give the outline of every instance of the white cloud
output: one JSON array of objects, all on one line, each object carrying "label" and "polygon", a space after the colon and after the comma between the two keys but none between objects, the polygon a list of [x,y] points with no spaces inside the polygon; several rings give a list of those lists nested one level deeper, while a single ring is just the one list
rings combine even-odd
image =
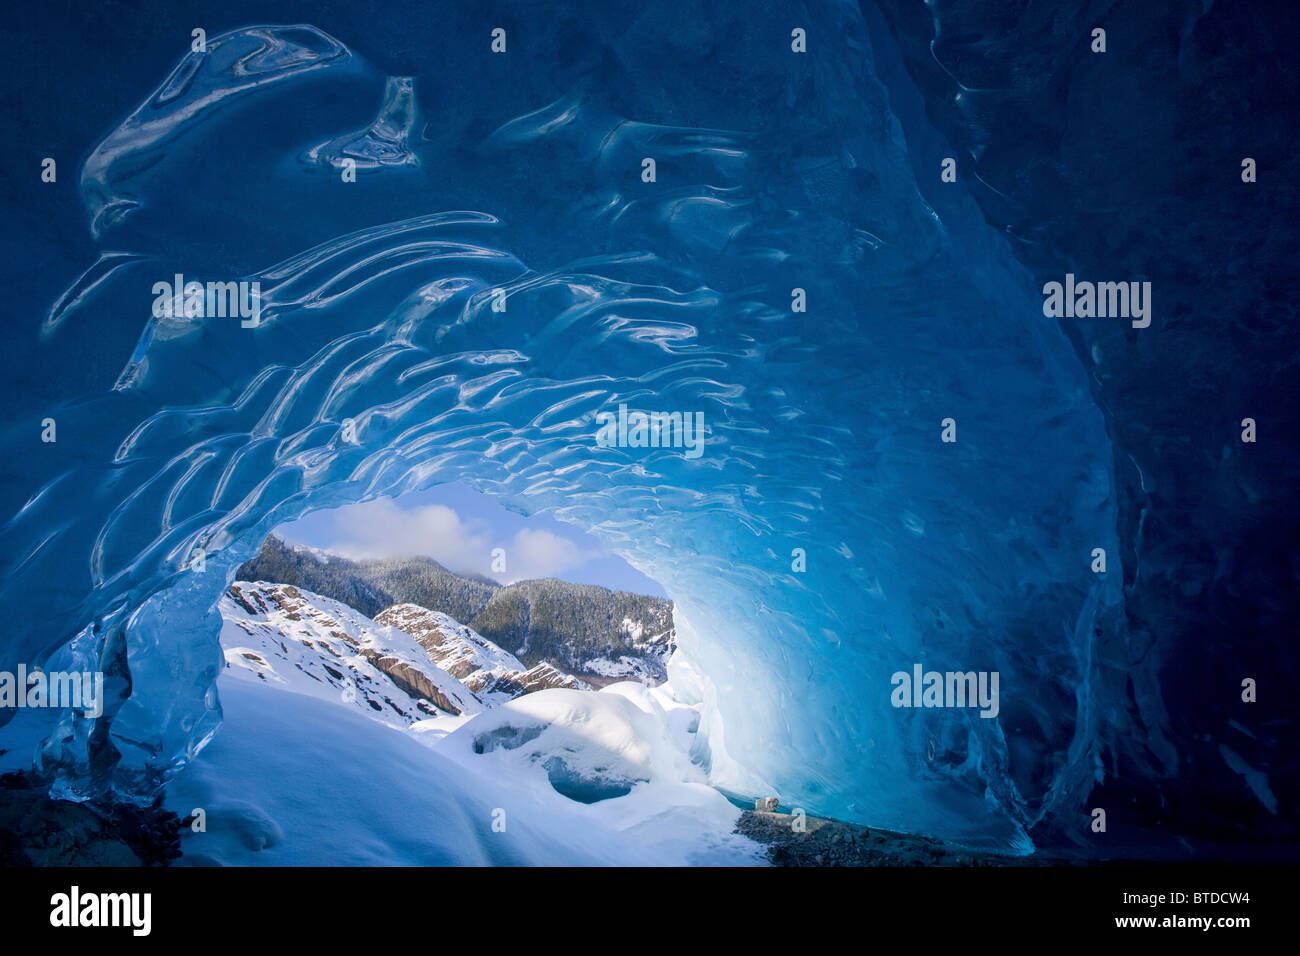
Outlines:
[{"label": "white cloud", "polygon": [[491,547],[486,536],[477,524],[463,521],[454,509],[441,505],[430,505],[404,509],[386,497],[340,509],[335,520],[335,532],[340,540],[325,550],[353,559],[401,557],[428,555],[450,569],[487,570]]},{"label": "white cloud", "polygon": [[518,531],[507,551],[507,572],[502,576],[508,583],[532,578],[555,577],[596,557],[597,553],[583,548],[571,540],[546,530],[524,529]]},{"label": "white cloud", "polygon": [[[534,578],[558,576],[601,555],[599,551],[586,548],[565,537],[543,529],[520,528],[507,543],[495,535],[485,521],[463,520],[456,511],[442,504],[402,508],[391,499],[383,498],[338,509],[332,522],[335,542],[323,550],[356,560],[408,557],[418,555],[430,556],[453,572],[475,572],[508,583]],[[497,547],[505,547],[506,571],[492,571],[492,550]]]}]

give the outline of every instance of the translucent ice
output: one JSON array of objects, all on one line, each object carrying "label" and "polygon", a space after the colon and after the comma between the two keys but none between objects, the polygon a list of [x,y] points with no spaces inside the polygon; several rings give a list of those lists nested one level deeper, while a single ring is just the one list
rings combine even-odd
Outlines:
[{"label": "translucent ice", "polygon": [[[816,58],[791,55],[783,16],[711,4],[689,18],[732,40],[717,51],[731,82],[697,85],[680,69],[716,41],[677,31],[671,57],[660,55],[662,27],[625,11],[596,43],[619,44],[598,84],[560,66],[524,91],[490,86],[471,103],[435,80],[484,66],[468,52],[408,68],[414,84],[391,81],[346,47],[381,38],[331,38],[312,28],[258,26],[213,39],[218,56],[183,62],[90,156],[81,182],[93,231],[115,256],[76,280],[46,325],[50,347],[73,350],[91,323],[113,329],[112,356],[124,370],[108,392],[70,383],[53,409],[58,441],[34,447],[29,421],[5,431],[3,448],[25,477],[5,484],[2,596],[25,607],[0,644],[0,663],[78,661],[106,670],[115,696],[97,726],[71,713],[48,727],[40,757],[65,793],[142,795],[180,769],[220,725],[217,603],[235,569],[277,524],[313,509],[458,480],[525,512],[546,509],[591,531],[664,586],[677,605],[680,651],[673,686],[704,705],[693,754],[718,787],[845,819],[1022,849],[1037,816],[1086,790],[1109,712],[1095,692],[1095,641],[1114,621],[1120,569],[1108,437],[1068,341],[1042,314],[1034,286],[971,207],[940,218],[923,199],[855,11],[829,5],[808,34],[849,38]],[[999,671],[1001,713],[892,707],[890,675],[918,663],[938,671]],[[151,317],[149,287],[178,273],[199,281],[259,282],[264,312],[256,329],[224,317]],[[699,459],[674,447],[598,446],[595,414],[619,408],[703,414],[708,438]],[[397,97],[408,161],[359,163],[356,183],[302,158],[321,143],[344,154]],[[566,22],[530,18],[536,49],[564,49]],[[1091,572],[1093,548],[1110,554],[1108,574]]]}]

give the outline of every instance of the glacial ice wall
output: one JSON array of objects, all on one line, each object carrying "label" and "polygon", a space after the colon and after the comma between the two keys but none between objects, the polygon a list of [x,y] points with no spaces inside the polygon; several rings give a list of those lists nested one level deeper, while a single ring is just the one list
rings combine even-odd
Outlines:
[{"label": "glacial ice wall", "polygon": [[[1130,712],[1129,728],[1103,756],[1088,806],[1110,808],[1110,836],[1087,841],[1163,842],[1171,852],[1241,853],[1243,844],[1294,855],[1300,780],[1294,755],[1296,712],[1289,693],[1245,694],[1247,679],[1281,692],[1298,677],[1292,632],[1300,607],[1296,583],[1300,535],[1300,458],[1292,438],[1300,429],[1296,384],[1295,231],[1300,205],[1294,118],[1300,114],[1300,72],[1293,53],[1298,10],[1282,0],[1254,4],[1113,2],[1089,4],[866,0],[860,5],[874,40],[885,37],[875,66],[904,125],[915,169],[931,171],[943,156],[956,157],[963,190],[1042,284],[1070,271],[1087,278],[1150,281],[1156,305],[1146,329],[1121,321],[1077,319],[1061,322],[1084,366],[1112,439],[1123,565],[1125,627],[1109,632],[1094,646],[1098,661],[1114,674],[1106,707]],[[945,215],[941,183],[920,174],[925,192]],[[1243,441],[1245,419],[1266,432]],[[1078,830],[1067,816],[1056,832]],[[1034,839],[1052,841],[1040,826]]]},{"label": "glacial ice wall", "polygon": [[[24,316],[31,359],[94,345],[122,367],[110,389],[68,377],[37,417],[54,419],[58,441],[43,444],[31,414],[9,424],[1,542],[3,601],[28,604],[0,644],[0,664],[95,665],[110,674],[111,704],[98,722],[68,712],[48,728],[39,759],[64,794],[143,794],[177,771],[220,726],[216,600],[271,527],[313,509],[460,480],[525,512],[546,509],[587,529],[663,585],[677,604],[682,647],[676,677],[708,704],[700,756],[720,787],[855,821],[1023,850],[1044,813],[1080,811],[1106,742],[1133,728],[1095,648],[1123,627],[1113,452],[1082,366],[1064,333],[1043,316],[1035,282],[969,201],[937,213],[924,198],[858,11],[849,4],[744,11],[706,1],[671,19],[633,9],[553,16],[541,5],[518,10],[503,55],[490,53],[487,22],[449,14],[446,29],[471,39],[441,56],[387,59],[381,34],[333,37],[310,25],[247,27],[209,37],[206,54],[188,53],[85,159],[79,189],[99,256],[47,310]],[[929,670],[999,672],[1000,711],[893,708],[891,675],[919,663]],[[596,445],[596,413],[627,408],[704,413],[705,452]],[[259,282],[261,322],[154,314],[155,282]],[[808,54],[791,50],[791,28],[807,30]],[[1089,568],[1095,547],[1110,555],[1106,575]],[[941,441],[944,419],[954,420],[956,442]]]}]

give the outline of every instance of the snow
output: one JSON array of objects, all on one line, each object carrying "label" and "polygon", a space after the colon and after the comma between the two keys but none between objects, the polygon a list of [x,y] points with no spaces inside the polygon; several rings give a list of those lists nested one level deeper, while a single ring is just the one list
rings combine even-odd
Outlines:
[{"label": "snow", "polygon": [[[183,831],[181,865],[650,865],[754,865],[764,861],[758,844],[732,833],[739,812],[715,790],[701,783],[672,779],[678,770],[693,778],[665,737],[646,713],[615,694],[550,689],[520,699],[512,716],[556,725],[535,741],[578,750],[564,755],[581,767],[592,767],[610,746],[620,749],[624,767],[652,777],[625,796],[587,805],[556,794],[539,766],[512,754],[475,755],[467,744],[477,720],[496,716],[490,712],[473,719],[439,744],[415,728],[410,732],[384,724],[338,702],[287,690],[283,685],[237,679],[228,671],[219,682],[226,723],[216,738],[168,788],[166,806],[184,817],[199,807],[206,811],[206,832]],[[633,728],[658,735],[639,743],[628,738]],[[505,832],[493,831],[494,820],[504,820]]]},{"label": "snow", "polygon": [[440,751],[466,763],[499,764],[502,773],[526,774],[536,771],[550,777],[563,776],[570,787],[602,791],[656,781],[705,782],[704,774],[672,740],[662,709],[644,709],[621,694],[552,689],[517,698],[465,724],[448,738]]},{"label": "snow", "polygon": [[182,864],[294,866],[313,865],[422,865],[523,863],[550,848],[547,836],[522,829],[492,841],[491,808],[456,785],[454,768],[409,736],[346,707],[270,685],[258,685],[224,676],[219,682],[226,722],[218,736],[168,788],[166,806],[184,816],[201,807],[206,812],[206,832],[184,831]]},{"label": "snow", "polygon": [[670,688],[650,688],[631,682],[612,685],[599,692],[551,689],[524,696],[473,718],[443,740],[436,752],[458,764],[465,780],[476,780],[481,787],[508,787],[554,826],[566,826],[568,821],[603,832],[624,846],[617,851],[625,864],[638,861],[679,865],[761,863],[764,856],[757,845],[732,833],[739,811],[706,781],[705,772],[690,759],[690,726],[698,724],[698,713],[672,698]]},{"label": "snow", "polygon": [[[458,716],[443,712],[416,719],[395,718],[396,710],[414,712],[416,703],[338,634],[344,633],[385,652],[414,656],[412,637],[317,595],[295,589],[287,607],[252,616],[236,600],[223,599],[223,643],[227,664],[218,683],[225,719],[221,732],[167,788],[166,805],[183,817],[204,809],[205,831],[184,830],[182,865],[755,865],[765,862],[761,846],[733,832],[739,811],[711,786],[690,753],[700,714],[666,688],[619,682],[599,692],[552,688]],[[360,693],[351,700],[324,668],[346,666]],[[247,600],[253,587],[273,606],[267,585],[240,585]],[[383,700],[382,711],[369,706],[368,699]]]}]

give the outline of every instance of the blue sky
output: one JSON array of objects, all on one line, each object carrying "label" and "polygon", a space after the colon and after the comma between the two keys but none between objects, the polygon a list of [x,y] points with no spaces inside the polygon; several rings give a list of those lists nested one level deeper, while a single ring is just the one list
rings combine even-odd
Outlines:
[{"label": "blue sky", "polygon": [[[402,496],[318,511],[276,529],[276,535],[293,544],[305,545],[355,559],[428,555],[455,572],[475,572],[505,583],[532,578],[547,577],[666,597],[661,586],[603,548],[598,540],[544,512],[526,518],[505,509],[495,499],[454,483]],[[504,548],[506,572],[492,571],[492,550]]]}]

